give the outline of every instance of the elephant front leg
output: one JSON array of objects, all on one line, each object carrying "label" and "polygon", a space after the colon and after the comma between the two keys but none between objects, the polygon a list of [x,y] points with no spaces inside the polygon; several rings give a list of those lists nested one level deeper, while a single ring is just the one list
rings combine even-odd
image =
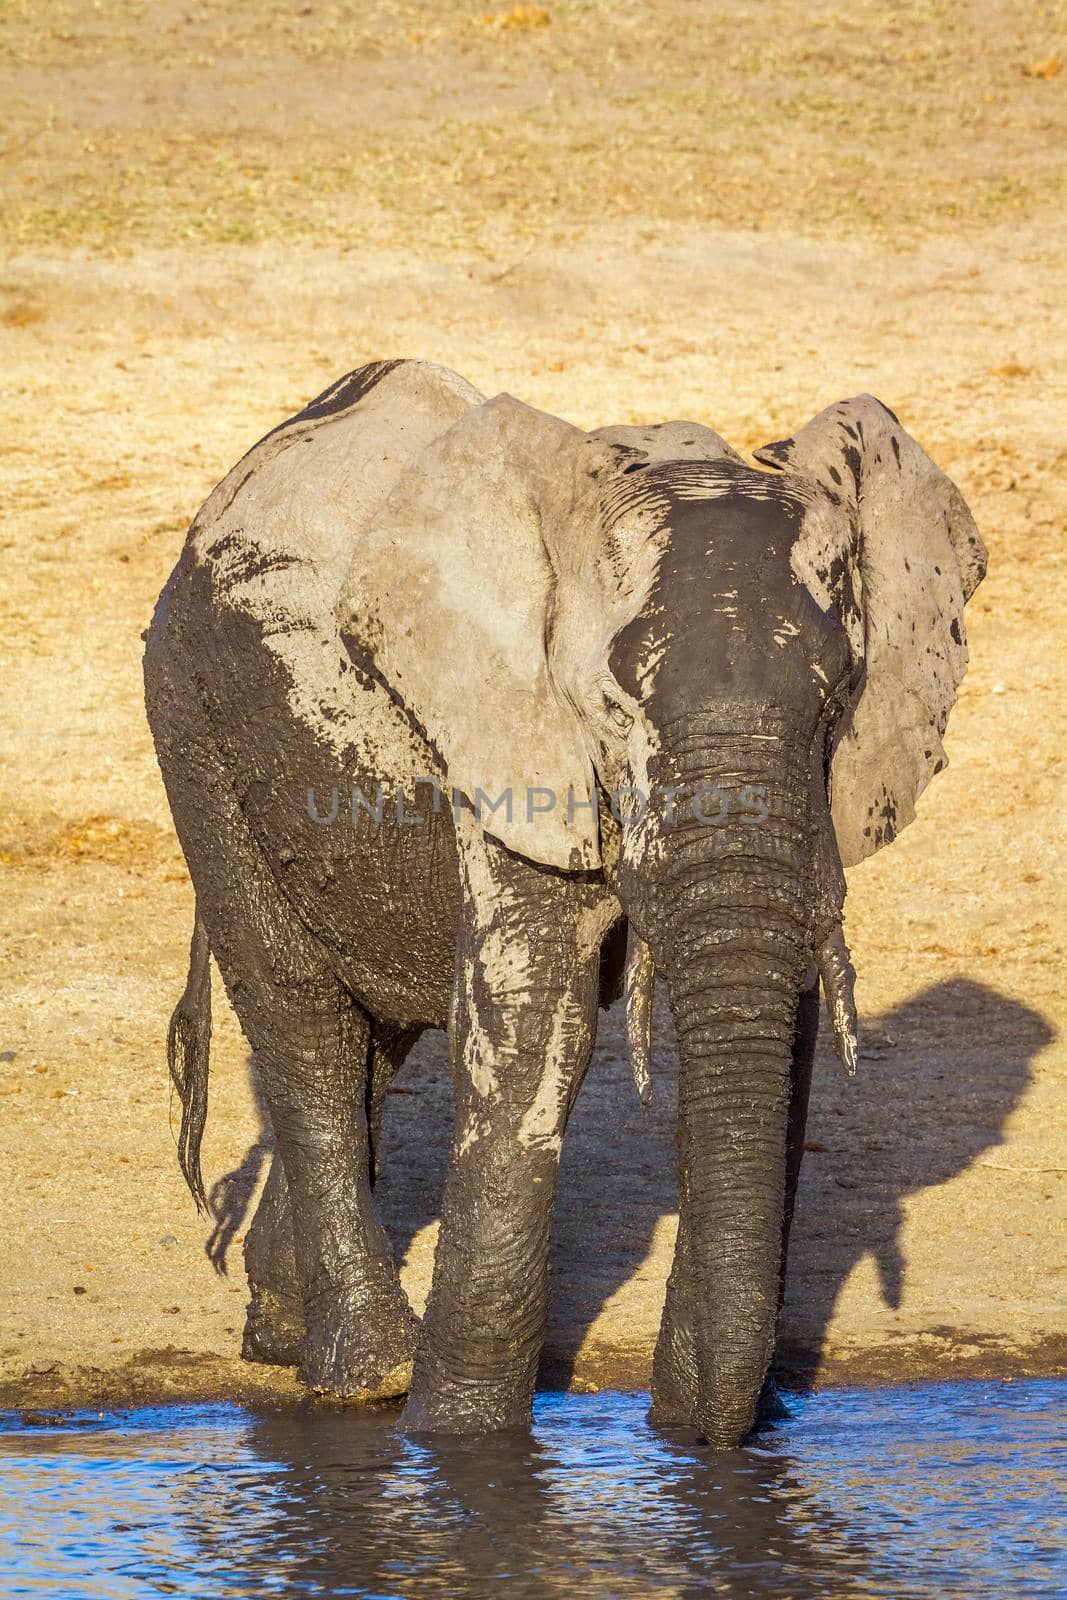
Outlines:
[{"label": "elephant front leg", "polygon": [[446,1191],[431,1297],[426,1311],[403,1426],[415,1432],[477,1433],[524,1425],[529,1420],[548,1303],[548,1238],[558,1162],[551,1151],[525,1152],[515,1149],[515,1128],[499,1127],[486,1131],[476,1144],[456,1153]]},{"label": "elephant front leg", "polygon": [[653,1360],[651,1422],[663,1426],[683,1426],[691,1423],[698,1381],[692,1299],[693,1293],[691,1252],[689,1242],[688,1200],[683,1174],[680,1182],[679,1223],[673,1263],[667,1286],[665,1304]]},{"label": "elephant front leg", "polygon": [[404,1426],[411,1431],[473,1433],[525,1425],[529,1419],[548,1306],[550,1229],[563,1133],[590,1056],[595,1026],[599,944],[583,943],[580,916],[566,917],[558,882],[548,925],[544,908],[515,896],[476,908],[479,927],[461,944],[450,1034],[456,1092],[456,1120],[431,1292],[422,1325]]}]

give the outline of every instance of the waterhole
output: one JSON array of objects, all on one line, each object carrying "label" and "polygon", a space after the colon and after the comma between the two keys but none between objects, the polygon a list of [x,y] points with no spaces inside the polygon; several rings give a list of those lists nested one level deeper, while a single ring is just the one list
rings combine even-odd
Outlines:
[{"label": "waterhole", "polygon": [[1064,1382],[1015,1380],[789,1396],[789,1417],[740,1450],[717,1456],[686,1433],[654,1431],[646,1422],[648,1395],[538,1395],[530,1434],[454,1441],[412,1440],[397,1432],[397,1412],[324,1409],[249,1410],[235,1405],[184,1405],[122,1412],[8,1415],[0,1423],[0,1593],[80,1600],[177,1595],[209,1600],[248,1596],[509,1597],[752,1596],[777,1600],[857,1596],[904,1600],[1061,1595],[1067,1588],[1067,1547],[1062,1519]]}]

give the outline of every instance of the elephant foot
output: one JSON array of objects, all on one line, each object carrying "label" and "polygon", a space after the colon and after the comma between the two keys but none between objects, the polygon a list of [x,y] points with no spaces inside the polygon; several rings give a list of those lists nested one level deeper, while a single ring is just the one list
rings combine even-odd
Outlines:
[{"label": "elephant foot", "polygon": [[344,1379],[345,1387],[338,1387],[341,1380],[332,1377],[328,1384],[313,1385],[316,1393],[355,1404],[364,1404],[376,1401],[403,1397],[408,1392],[412,1378],[413,1360],[409,1358],[372,1377],[368,1375],[363,1379]]},{"label": "elephant foot", "polygon": [[347,1308],[322,1316],[309,1328],[303,1343],[298,1373],[300,1380],[317,1393],[359,1403],[402,1396],[410,1386],[418,1323],[406,1305],[399,1313],[385,1315],[362,1308],[358,1314]]},{"label": "elephant foot", "polygon": [[244,1360],[270,1365],[295,1366],[299,1364],[306,1334],[303,1312],[299,1303],[290,1297],[280,1295],[270,1289],[252,1285],[252,1296],[246,1315],[241,1354]]},{"label": "elephant foot", "polygon": [[530,1429],[532,1417],[533,1385],[524,1378],[512,1380],[450,1380],[439,1375],[435,1382],[428,1382],[424,1367],[421,1376],[417,1375],[400,1421],[403,1431],[410,1434],[475,1435]]}]

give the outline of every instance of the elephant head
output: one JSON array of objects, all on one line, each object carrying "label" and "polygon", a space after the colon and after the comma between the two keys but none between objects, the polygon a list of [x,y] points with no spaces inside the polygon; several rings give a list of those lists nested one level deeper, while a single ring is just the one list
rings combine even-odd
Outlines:
[{"label": "elephant head", "polygon": [[342,629],[414,714],[456,788],[487,801],[482,826],[519,856],[564,874],[603,873],[630,921],[629,1021],[636,1076],[647,1081],[647,1020],[653,972],[666,981],[680,1049],[680,1201],[694,1374],[687,1415],[715,1444],[734,1445],[751,1426],[773,1346],[781,1264],[790,1070],[800,998],[821,974],[840,1053],[851,1070],[856,1050],[851,968],[842,933],[843,869],[881,847],[913,817],[916,799],[945,760],[940,740],[966,664],[963,606],[984,572],[985,552],[962,497],[881,403],[867,395],[830,407],[791,439],[755,453],[768,472],[751,468],[714,432],[691,423],[585,432],[503,396],[473,408],[419,455],[368,529],[341,603]]}]

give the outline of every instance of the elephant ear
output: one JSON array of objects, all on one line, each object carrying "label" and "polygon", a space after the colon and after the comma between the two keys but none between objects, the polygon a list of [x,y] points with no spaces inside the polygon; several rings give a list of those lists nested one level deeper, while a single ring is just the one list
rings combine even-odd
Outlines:
[{"label": "elephant ear", "polygon": [[[840,732],[831,768],[832,815],[843,865],[854,865],[888,842],[915,816],[915,803],[932,776],[947,764],[941,740],[968,662],[963,608],[985,573],[986,552],[973,519],[958,489],[905,431],[892,411],[867,394],[825,409],[793,437],[755,452],[760,463],[796,474],[825,491],[815,516],[824,528],[836,523],[843,530],[837,552],[824,551],[837,591],[845,568],[845,588],[859,599],[864,672],[858,694]],[[827,499],[841,514],[828,517]]]},{"label": "elephant ear", "polygon": [[575,509],[587,436],[565,423],[502,394],[469,412],[428,446],[402,476],[361,538],[338,604],[338,621],[349,651],[386,682],[441,759],[450,788],[462,791],[475,806],[486,832],[530,860],[569,870],[594,869],[600,861],[593,772],[576,713],[553,680],[547,653],[558,578],[549,550],[591,526]]}]

